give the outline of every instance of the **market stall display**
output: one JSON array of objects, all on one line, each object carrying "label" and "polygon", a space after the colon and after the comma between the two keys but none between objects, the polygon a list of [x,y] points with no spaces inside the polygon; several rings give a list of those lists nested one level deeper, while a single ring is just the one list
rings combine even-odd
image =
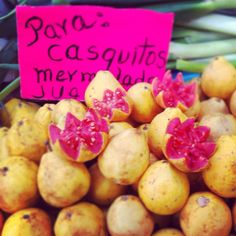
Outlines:
[{"label": "market stall display", "polygon": [[[8,0],[3,3],[0,21],[0,80],[2,89],[0,93],[1,106],[0,116],[0,231],[2,236],[101,236],[105,235],[118,236],[163,236],[175,235],[184,236],[236,236],[236,173],[235,169],[236,157],[236,73],[235,62],[236,34],[235,1],[163,1],[154,0],[146,1],[101,1],[64,0],[50,1],[21,1],[17,4],[45,5],[54,4],[89,4],[107,5],[119,8],[124,7],[147,8],[157,11],[176,11],[175,23],[166,71],[163,78],[155,78],[149,82],[137,82],[126,89],[110,71],[99,70],[86,88],[84,101],[68,98],[57,101],[27,100],[20,97],[16,38],[14,12],[15,1]],[[228,23],[216,24],[217,20]],[[9,26],[14,27],[6,31]],[[186,70],[192,74],[185,74]]]}]

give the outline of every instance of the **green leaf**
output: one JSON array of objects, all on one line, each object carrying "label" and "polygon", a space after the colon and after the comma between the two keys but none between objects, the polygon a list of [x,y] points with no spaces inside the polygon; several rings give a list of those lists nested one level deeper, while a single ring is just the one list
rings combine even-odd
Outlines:
[{"label": "green leaf", "polygon": [[[7,14],[2,17],[0,17],[0,22],[14,15],[16,11],[16,8],[15,8]],[[18,5],[24,5],[27,1],[28,0],[21,0]]]},{"label": "green leaf", "polygon": [[17,78],[13,81],[0,92],[0,101],[2,101],[10,94],[16,89],[20,86],[20,77]]},{"label": "green leaf", "polygon": [[69,4],[67,0],[52,0],[52,4],[55,5],[65,5]]},{"label": "green leaf", "polygon": [[17,70],[18,72],[19,68],[19,65],[17,64],[9,64],[4,63],[0,64],[0,69],[13,70]]},{"label": "green leaf", "polygon": [[189,61],[181,60],[177,60],[176,65],[176,69],[178,70],[185,71],[189,72],[202,73],[202,72],[206,66],[206,64],[198,63]]}]

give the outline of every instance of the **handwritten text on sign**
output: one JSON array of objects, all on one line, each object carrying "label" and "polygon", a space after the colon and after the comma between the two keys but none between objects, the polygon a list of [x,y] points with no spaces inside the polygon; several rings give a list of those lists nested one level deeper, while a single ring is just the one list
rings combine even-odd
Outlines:
[{"label": "handwritten text on sign", "polygon": [[118,80],[127,88],[138,82],[145,81],[149,82],[156,76],[162,76],[165,70],[168,53],[168,48],[171,35],[173,20],[173,13],[157,13],[149,10],[137,9],[116,9],[107,7],[87,6],[66,6],[32,7],[22,6],[17,8],[17,22],[19,46],[19,55],[21,86],[21,94],[23,98],[41,99],[48,100],[58,100],[64,98],[75,98],[83,100],[84,96],[84,92],[88,84],[94,76],[98,70],[110,70]]}]

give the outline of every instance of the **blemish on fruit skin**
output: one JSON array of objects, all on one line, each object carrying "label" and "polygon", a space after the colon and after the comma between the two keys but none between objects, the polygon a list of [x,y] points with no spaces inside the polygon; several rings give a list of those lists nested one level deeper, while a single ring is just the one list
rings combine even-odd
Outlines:
[{"label": "blemish on fruit skin", "polygon": [[152,185],[156,182],[156,179],[153,179],[148,182],[151,186]]},{"label": "blemish on fruit skin", "polygon": [[198,205],[203,208],[204,207],[205,207],[209,204],[210,200],[207,198],[203,196],[200,197],[196,200]]},{"label": "blemish on fruit skin", "polygon": [[9,168],[8,167],[4,167],[0,169],[0,173],[4,176],[6,176],[8,171],[9,171]]},{"label": "blemish on fruit skin", "polygon": [[203,232],[206,233],[208,232],[208,228],[207,225],[204,224],[203,227]]},{"label": "blemish on fruit skin", "polygon": [[67,212],[66,215],[66,219],[71,219],[72,215],[72,213],[71,212]]},{"label": "blemish on fruit skin", "polygon": [[23,121],[19,121],[17,124],[18,126],[22,126],[24,122]]},{"label": "blemish on fruit skin", "polygon": [[235,187],[230,190],[233,192],[235,192],[236,191],[236,187]]},{"label": "blemish on fruit skin", "polygon": [[122,197],[121,195],[121,200],[124,201],[128,200],[128,196],[127,195],[123,195]]},{"label": "blemish on fruit skin", "polygon": [[143,130],[148,130],[148,126],[146,124],[143,128]]},{"label": "blemish on fruit skin", "polygon": [[45,146],[49,146],[49,140],[46,140],[44,143]]},{"label": "blemish on fruit skin", "polygon": [[29,219],[30,217],[30,215],[26,214],[21,217],[24,219]]}]

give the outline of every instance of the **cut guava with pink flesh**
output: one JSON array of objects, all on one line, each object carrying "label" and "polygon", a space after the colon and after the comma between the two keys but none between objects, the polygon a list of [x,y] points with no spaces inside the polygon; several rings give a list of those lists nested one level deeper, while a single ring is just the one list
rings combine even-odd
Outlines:
[{"label": "cut guava with pink flesh", "polygon": [[94,99],[93,102],[93,108],[103,117],[107,117],[105,118],[111,119],[113,115],[114,110],[116,109],[120,110],[120,111],[128,114],[130,109],[129,106],[129,105],[125,99],[126,93],[121,88],[117,88],[114,92],[109,89],[105,90],[104,93],[102,101],[97,100],[99,99]]},{"label": "cut guava with pink flesh", "polygon": [[164,76],[162,80],[155,78],[152,83],[152,89],[154,97],[156,97],[162,93],[162,99],[164,103],[164,108],[169,107],[177,107],[180,102],[183,105],[187,108],[192,107],[196,99],[197,93],[196,88],[197,90],[197,87],[196,82],[192,82],[188,84],[184,82],[182,73],[178,73],[175,79],[173,79],[173,78],[170,71],[167,71]]},{"label": "cut guava with pink flesh", "polygon": [[190,118],[185,120],[182,124],[179,118],[175,118],[170,121],[167,128],[166,133],[170,135],[167,142],[166,147],[166,154],[170,160],[178,159],[183,158],[185,159],[185,163],[187,167],[190,171],[196,171],[203,168],[208,165],[208,160],[215,151],[216,145],[213,141],[208,140],[210,132],[209,128],[205,126],[195,126],[194,119]]},{"label": "cut guava with pink flesh", "polygon": [[107,121],[99,116],[93,109],[89,109],[86,114],[84,119],[80,120],[70,113],[67,113],[65,125],[65,128],[62,130],[55,125],[54,124],[50,125],[49,130],[51,140],[54,145],[58,141],[63,151],[70,157],[75,160],[79,157],[80,151],[82,147],[89,150],[93,153],[98,154],[101,150],[103,146],[103,138],[102,133],[108,133],[109,130]]}]

